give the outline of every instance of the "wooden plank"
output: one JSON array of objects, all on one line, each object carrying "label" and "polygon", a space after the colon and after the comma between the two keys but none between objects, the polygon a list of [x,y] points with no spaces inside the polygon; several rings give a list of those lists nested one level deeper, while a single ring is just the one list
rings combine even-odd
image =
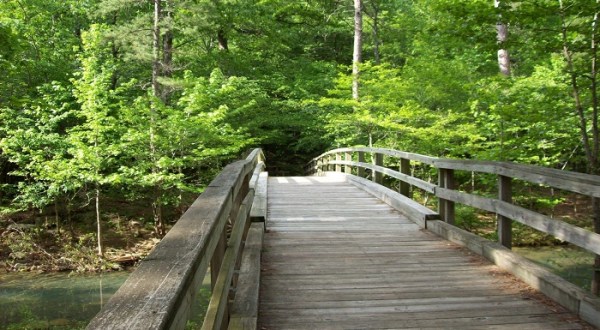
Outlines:
[{"label": "wooden plank", "polygon": [[[383,328],[467,328],[476,326],[488,328],[578,328],[580,323],[563,322],[564,313],[555,314],[550,308],[536,300],[522,295],[522,286],[515,287],[515,279],[501,273],[497,267],[463,249],[409,223],[404,215],[390,207],[389,211],[382,210],[380,201],[372,195],[354,196],[351,204],[324,197],[318,190],[327,191],[327,196],[352,193],[337,180],[344,180],[346,176],[320,181],[286,178],[269,181],[269,225],[263,247],[258,328],[276,329]],[[369,218],[374,212],[383,214]],[[270,195],[275,191],[283,193]]]},{"label": "wooden plank", "polygon": [[245,244],[244,251],[242,257],[242,264],[238,281],[238,287],[235,293],[235,297],[231,309],[231,320],[228,329],[256,329],[257,323],[259,297],[260,279],[260,264],[262,245],[264,234],[264,226],[258,223],[254,223],[250,227]]},{"label": "wooden plank", "polygon": [[559,303],[566,308],[582,317],[586,321],[600,328],[600,298],[595,297],[547,270],[524,258],[512,252],[501,245],[484,239],[478,236],[440,221],[431,221],[430,228],[444,237],[467,247],[476,253],[484,256],[503,269],[508,271],[530,285],[535,289],[539,290],[553,300]]}]

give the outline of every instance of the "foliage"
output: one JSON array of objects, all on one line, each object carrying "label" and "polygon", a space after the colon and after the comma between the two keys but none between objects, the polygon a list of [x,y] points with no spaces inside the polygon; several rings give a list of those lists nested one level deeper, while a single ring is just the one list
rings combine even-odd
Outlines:
[{"label": "foliage", "polygon": [[[58,225],[69,222],[70,214],[89,205],[92,199],[101,195],[128,201],[146,201],[154,209],[178,207],[185,192],[200,192],[222,166],[251,146],[264,147],[272,174],[300,174],[305,161],[333,146],[372,145],[444,157],[504,160],[582,171],[595,167],[582,144],[582,132],[591,132],[587,140],[593,149],[598,87],[590,65],[597,55],[589,46],[599,35],[591,26],[598,9],[595,1],[565,0],[562,10],[557,1],[503,1],[497,10],[491,0],[429,0],[411,1],[365,0],[364,51],[359,102],[351,99],[351,73],[353,25],[351,2],[325,1],[262,0],[250,4],[244,1],[166,0],[158,27],[152,26],[152,2],[121,0],[7,0],[0,2],[0,166],[2,210],[55,212]],[[510,52],[512,77],[503,77],[498,74],[496,24],[500,16],[509,28],[508,40],[502,45]],[[160,95],[152,95],[151,86],[155,60],[159,60]],[[579,88],[581,99],[580,113],[573,97],[573,81]],[[465,210],[467,226],[476,227],[476,220]],[[159,49],[153,45],[153,31],[159,31]]]}]

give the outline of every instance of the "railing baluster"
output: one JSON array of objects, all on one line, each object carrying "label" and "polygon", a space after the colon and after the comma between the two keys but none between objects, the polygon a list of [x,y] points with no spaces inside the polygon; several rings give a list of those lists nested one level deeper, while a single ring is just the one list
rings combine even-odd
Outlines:
[{"label": "railing baluster", "polygon": [[[379,184],[383,184],[383,175],[382,173],[377,171],[373,171],[372,176],[373,183],[374,182]],[[378,153],[374,153],[373,155],[374,161],[374,165],[381,166],[383,166],[383,154]]]},{"label": "railing baluster", "polygon": [[[342,172],[342,165],[340,164],[336,164],[335,167],[335,171],[338,172]],[[336,153],[335,156],[335,160],[337,161],[341,161],[341,155],[340,153]]]},{"label": "railing baluster", "polygon": [[[345,161],[350,162],[352,161],[352,155],[350,152],[346,152],[344,158]],[[353,173],[352,172],[352,167],[349,165],[345,165],[344,168],[344,173],[349,174]]]},{"label": "railing baluster", "polygon": [[323,158],[319,158],[316,163],[316,175],[321,175],[323,171]]},{"label": "railing baluster", "polygon": [[[497,215],[497,225],[498,237],[499,243],[508,248],[512,248],[512,221],[511,219],[501,215]],[[498,177],[498,185],[499,199],[502,201],[512,203],[512,178],[500,175]]]},{"label": "railing baluster", "polygon": [[[440,216],[445,222],[450,224],[454,224],[455,216],[455,202],[441,198],[438,198],[438,212]],[[438,183],[439,187],[449,189],[454,189],[454,170],[450,169],[439,168],[439,174]]]},{"label": "railing baluster", "polygon": [[[400,158],[400,173],[407,174],[405,175],[410,175],[410,160],[405,158]],[[401,180],[400,182],[399,191],[402,195],[409,197],[410,197],[410,184]]]},{"label": "railing baluster", "polygon": [[[358,162],[363,163],[365,163],[365,153],[361,151],[359,151],[358,154]],[[365,176],[365,168],[363,167],[358,167],[358,170],[357,175],[364,178]]]}]

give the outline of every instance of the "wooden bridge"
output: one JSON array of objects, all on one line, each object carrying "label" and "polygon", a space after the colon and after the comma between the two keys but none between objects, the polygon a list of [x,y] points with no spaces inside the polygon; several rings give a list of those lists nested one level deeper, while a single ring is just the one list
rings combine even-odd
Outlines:
[{"label": "wooden bridge", "polygon": [[[228,165],[197,200],[92,321],[87,329],[185,329],[204,275],[210,269],[213,293],[201,329],[366,329],[370,328],[423,329],[480,329],[575,329],[600,327],[600,299],[510,251],[512,221],[520,222],[600,255],[600,235],[510,203],[513,178],[600,198],[600,177],[508,163],[447,160],[385,149],[347,148],[325,153],[309,164],[307,177],[268,177],[261,150],[254,150],[246,159]],[[491,242],[453,226],[455,202],[498,214],[498,242]],[[498,176],[498,196],[494,199],[455,189],[455,171],[488,173]],[[416,190],[437,198],[438,211],[432,211],[409,198]],[[417,176],[438,176],[437,184]],[[393,191],[381,184],[398,187]]]}]

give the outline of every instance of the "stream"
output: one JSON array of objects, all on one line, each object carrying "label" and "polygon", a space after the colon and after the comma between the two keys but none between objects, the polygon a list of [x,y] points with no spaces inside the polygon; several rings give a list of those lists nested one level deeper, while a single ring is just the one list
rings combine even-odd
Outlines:
[{"label": "stream", "polygon": [[[14,330],[21,329],[83,329],[102,307],[126,280],[131,272],[112,272],[110,273],[83,275],[71,275],[67,273],[38,274],[26,273],[18,273],[0,274],[0,329]],[[195,329],[201,326],[210,295],[210,276],[207,276],[199,292],[196,305],[192,310],[192,318],[188,325],[187,329]]]},{"label": "stream", "polygon": [[0,329],[75,329],[84,328],[90,320],[101,308],[128,277],[130,272],[115,272],[111,273],[84,275],[70,275],[66,273],[44,274],[19,273],[0,274]]},{"label": "stream", "polygon": [[562,246],[525,247],[514,247],[513,251],[529,259],[534,262],[543,266],[572,283],[589,292],[591,286],[592,272],[594,260],[594,255],[587,251],[577,247],[569,245]]}]

